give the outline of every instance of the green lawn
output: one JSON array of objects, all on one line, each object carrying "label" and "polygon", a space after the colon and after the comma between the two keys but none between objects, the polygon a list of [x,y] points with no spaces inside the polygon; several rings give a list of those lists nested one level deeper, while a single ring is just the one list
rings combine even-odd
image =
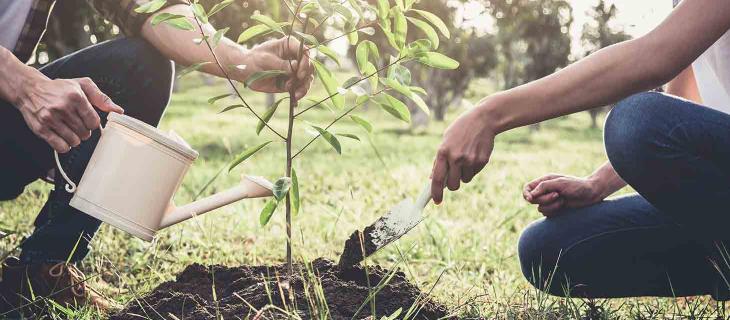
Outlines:
[{"label": "green lawn", "polygon": [[[397,243],[377,255],[371,262],[390,267],[403,260],[402,267],[412,280],[426,290],[435,285],[433,293],[441,301],[458,310],[460,315],[515,319],[574,318],[593,310],[609,318],[624,317],[651,318],[679,313],[716,312],[711,300],[631,299],[612,301],[568,301],[546,297],[532,289],[522,277],[516,255],[516,245],[521,229],[541,215],[521,199],[521,187],[527,181],[550,171],[584,176],[605,161],[600,129],[590,129],[587,113],[547,122],[538,132],[520,128],[499,137],[489,166],[468,185],[447,194],[443,205],[427,207],[427,220]],[[386,165],[377,158],[361,129],[347,120],[333,131],[359,134],[363,143],[342,138],[342,155],[337,155],[324,141],[319,141],[294,162],[300,180],[303,208],[294,223],[295,256],[309,260],[322,256],[336,260],[344,242],[351,232],[368,224],[405,196],[415,196],[429,176],[433,157],[444,128],[462,109],[451,112],[445,123],[432,122],[426,131],[416,134],[405,133],[408,126],[373,107],[356,112],[375,125],[376,131],[372,138]],[[109,285],[104,291],[124,303],[166,281],[192,262],[233,265],[242,264],[272,264],[283,262],[285,241],[283,209],[277,212],[268,226],[259,227],[258,214],[265,200],[246,200],[160,232],[156,242],[149,244],[105,225],[93,242],[94,250],[83,266],[87,275],[100,274]],[[174,95],[161,127],[174,130],[188,141],[201,155],[189,173],[176,198],[177,203],[188,202],[200,189],[237,151],[275,138],[270,134],[255,135],[255,119],[242,109],[217,114],[227,101],[211,107],[206,99],[228,91],[221,83],[205,87],[192,75]],[[0,242],[0,253],[12,249],[32,228],[33,219],[45,200],[48,184],[34,183],[18,200],[0,203],[0,228],[17,233]],[[284,171],[283,143],[273,144],[215,182],[207,193],[232,186],[242,174],[253,174],[275,179]],[[305,117],[310,123],[325,124],[337,115],[327,110],[314,110]],[[264,109],[264,96],[249,94],[250,101],[261,113]],[[312,135],[300,128],[295,137],[297,146],[303,145]],[[284,111],[272,121],[272,126],[284,131]],[[485,81],[479,81],[468,99],[475,102]]]}]

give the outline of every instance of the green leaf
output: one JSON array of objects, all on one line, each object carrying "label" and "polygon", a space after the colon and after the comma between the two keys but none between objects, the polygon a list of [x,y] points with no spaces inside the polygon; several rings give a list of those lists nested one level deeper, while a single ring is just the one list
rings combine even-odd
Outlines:
[{"label": "green leaf", "polygon": [[268,109],[262,116],[263,121],[259,121],[256,128],[256,135],[260,134],[266,123],[268,123],[273,116],[277,109],[280,103],[284,100],[288,98],[289,97],[283,97],[272,104]]},{"label": "green leaf", "polygon": [[382,21],[388,19],[389,15],[390,8],[389,1],[387,0],[377,0],[377,12],[378,18]]},{"label": "green leaf", "polygon": [[416,18],[408,17],[407,16],[407,20],[414,24],[418,28],[423,31],[432,45],[432,49],[437,49],[439,46],[439,39],[438,35],[433,27],[424,21]]},{"label": "green leaf", "polygon": [[365,69],[366,65],[370,58],[370,55],[376,62],[380,57],[379,52],[376,44],[371,41],[367,40],[363,40],[357,45],[356,50],[356,60],[358,67],[361,72]]},{"label": "green leaf", "polygon": [[278,205],[278,201],[275,200],[277,199],[269,199],[266,204],[262,210],[260,214],[259,221],[261,226],[263,226],[267,225],[276,209]]},{"label": "green leaf", "polygon": [[248,148],[244,150],[234,158],[229,166],[228,170],[229,172],[233,169],[238,165],[253,155],[260,150],[268,145],[272,141],[268,141],[266,142],[254,147]]},{"label": "green leaf", "polygon": [[248,28],[240,34],[237,40],[237,43],[241,44],[256,37],[264,35],[273,32],[268,26],[263,24],[259,24]]},{"label": "green leaf", "polygon": [[328,70],[319,62],[315,60],[312,60],[317,75],[323,84],[328,94],[333,97],[331,99],[336,108],[340,109],[344,108],[344,98],[338,92],[338,85],[335,79],[329,70]]},{"label": "green leaf", "polygon": [[413,101],[425,114],[430,115],[430,111],[424,100],[419,96],[411,91],[409,87],[405,86],[392,78],[382,79],[384,84],[400,93],[407,98]]},{"label": "green leaf", "polygon": [[366,40],[359,43],[356,48],[356,60],[358,67],[358,69],[362,72],[365,66],[368,61],[368,50],[366,44],[365,44],[367,40]]},{"label": "green leaf", "polygon": [[388,94],[383,93],[375,98],[376,102],[386,111],[398,119],[410,124],[410,113],[406,105],[402,102]]},{"label": "green leaf", "polygon": [[400,64],[397,63],[390,66],[388,70],[387,78],[396,80],[401,84],[408,86],[411,83],[412,77],[410,70]]},{"label": "green leaf", "polygon": [[350,115],[351,120],[356,123],[364,129],[369,133],[372,133],[373,127],[368,121],[363,118],[360,117],[355,115]]},{"label": "green leaf", "polygon": [[341,66],[341,64],[338,55],[330,48],[324,45],[321,45],[317,47],[318,51],[328,57],[334,61],[339,65],[337,66]]},{"label": "green leaf", "polygon": [[362,75],[365,77],[369,76],[368,80],[369,80],[372,92],[373,90],[374,92],[377,88],[379,77],[377,73],[377,69],[373,63],[367,62],[365,67],[363,71],[362,70]]},{"label": "green leaf", "polygon": [[201,4],[197,3],[194,3],[190,5],[194,14],[194,15],[202,24],[206,24],[208,23],[208,19],[207,14],[206,14],[204,9]]},{"label": "green leaf", "polygon": [[212,62],[200,62],[191,65],[181,70],[177,76],[177,78],[180,78],[190,73],[199,69],[203,66],[208,64]]},{"label": "green leaf", "polygon": [[393,14],[394,16],[394,28],[393,32],[395,37],[396,47],[399,50],[404,48],[406,43],[407,31],[408,29],[406,17],[400,9],[395,9]]},{"label": "green leaf", "polygon": [[182,15],[177,14],[173,14],[165,12],[163,12],[154,16],[151,22],[151,24],[155,26],[160,23],[164,23],[178,29],[191,31],[195,29],[188,19],[188,18]]},{"label": "green leaf", "polygon": [[256,81],[257,81],[287,74],[285,71],[281,70],[267,70],[265,71],[260,71],[255,73],[250,76],[244,81],[244,85],[245,87],[249,87]]},{"label": "green leaf", "polygon": [[297,31],[295,31],[296,37],[303,40],[309,47],[315,47],[319,46],[319,42],[316,38],[315,36]]},{"label": "green leaf", "polygon": [[417,60],[422,63],[431,67],[441,69],[455,69],[459,67],[459,62],[440,53],[436,52],[426,52],[418,55]]},{"label": "green leaf", "polygon": [[341,154],[341,146],[338,139],[328,131],[320,127],[315,126],[311,126],[319,132],[320,136],[322,136],[335,150],[338,154]]},{"label": "green leaf", "polygon": [[245,108],[247,107],[241,104],[234,104],[236,105],[231,105],[226,107],[222,110],[219,113],[219,114],[222,113],[235,109],[240,108]]},{"label": "green leaf", "polygon": [[270,29],[277,32],[283,33],[283,30],[279,24],[271,18],[265,15],[264,15],[257,13],[253,15],[250,18],[265,25]]},{"label": "green leaf", "polygon": [[408,56],[410,57],[417,56],[422,53],[432,51],[433,45],[430,40],[424,39],[419,39],[408,44],[407,49],[402,52],[402,56]]},{"label": "green leaf", "polygon": [[300,10],[300,13],[306,14],[306,13],[317,10],[319,7],[319,5],[315,2],[310,2],[303,5]]},{"label": "green leaf", "polygon": [[207,100],[209,104],[213,104],[217,101],[234,95],[233,93],[226,93],[228,94],[224,94],[213,97]]},{"label": "green leaf", "polygon": [[336,135],[348,138],[355,140],[360,141],[360,138],[357,136],[353,134],[343,133],[337,133]]},{"label": "green leaf", "polygon": [[350,21],[354,18],[351,11],[346,7],[338,3],[337,2],[334,6],[334,10],[343,17],[345,21]]},{"label": "green leaf", "polygon": [[209,17],[212,16],[225,8],[229,5],[235,1],[233,0],[226,0],[222,1],[213,6],[213,8],[209,11],[208,15]]},{"label": "green leaf", "polygon": [[423,88],[416,86],[410,86],[409,89],[414,92],[418,93],[425,96],[425,95],[429,95],[428,94]]},{"label": "green leaf", "polygon": [[403,0],[395,0],[396,6],[402,11],[406,10],[405,9],[405,6]]},{"label": "green leaf", "polygon": [[[349,32],[347,35],[348,40],[350,45],[356,45],[358,42],[358,37],[359,39],[358,32]],[[356,25],[357,24],[353,24],[352,29],[348,28],[345,29],[347,30],[354,30]]]},{"label": "green leaf", "polygon": [[213,36],[210,42],[210,45],[215,48],[219,42],[225,34],[225,33],[231,28],[227,27],[226,28],[218,30],[216,32]]},{"label": "green leaf", "polygon": [[298,213],[300,208],[300,200],[299,187],[298,178],[296,172],[294,168],[291,168],[291,180],[290,197],[292,208],[292,212],[295,217]]},{"label": "green leaf", "polygon": [[147,13],[147,14],[156,12],[157,11],[165,5],[166,1],[167,0],[154,0],[149,2],[148,2],[141,5],[137,7],[134,11],[138,13]]},{"label": "green leaf", "polygon": [[425,11],[421,10],[414,9],[410,10],[420,15],[432,24],[448,39],[450,38],[450,33],[448,28],[444,22],[440,18],[434,14],[430,12]]},{"label": "green leaf", "polygon": [[275,198],[279,201],[281,201],[285,197],[288,192],[290,188],[292,183],[291,178],[287,177],[281,177],[274,182],[272,191]]}]

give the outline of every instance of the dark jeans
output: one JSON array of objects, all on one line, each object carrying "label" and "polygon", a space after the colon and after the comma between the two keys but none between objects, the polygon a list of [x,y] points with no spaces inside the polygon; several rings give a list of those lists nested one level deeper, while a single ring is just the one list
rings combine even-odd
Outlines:
[{"label": "dark jeans", "polygon": [[555,295],[587,297],[671,296],[710,295],[719,300],[728,300],[728,287],[721,274],[729,279],[727,254],[722,241],[730,237],[730,115],[660,93],[643,93],[628,98],[617,104],[607,117],[605,128],[605,147],[609,160],[618,173],[638,194],[617,198],[579,209],[568,209],[560,215],[534,222],[522,233],[518,249],[523,273],[534,286]]},{"label": "dark jeans", "polygon": [[[57,60],[39,70],[51,78],[70,78],[89,77],[115,102],[124,108],[126,114],[152,125],[156,126],[161,118],[169,100],[174,71],[171,63],[149,44],[138,38],[120,38],[89,47]],[[28,262],[63,261],[70,257],[72,261],[78,261],[88,253],[88,243],[100,225],[99,221],[69,206],[72,195],[63,190],[64,180],[57,175],[55,187],[34,223],[35,230],[21,245],[21,260]],[[0,200],[10,200],[19,196],[28,184],[46,175],[49,170],[55,167],[52,150],[46,142],[35,136],[25,123],[19,111],[9,103],[0,100],[0,181]],[[78,182],[98,141],[100,133],[97,129],[88,140],[60,157],[64,168],[72,179]],[[107,115],[100,112],[103,124]]]}]

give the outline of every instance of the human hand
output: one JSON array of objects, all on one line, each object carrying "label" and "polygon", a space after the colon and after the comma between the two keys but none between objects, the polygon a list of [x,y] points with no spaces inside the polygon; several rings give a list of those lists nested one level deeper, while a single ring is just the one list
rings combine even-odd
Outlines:
[{"label": "human hand", "polygon": [[432,198],[437,205],[443,201],[443,190],[446,185],[451,191],[458,190],[461,182],[467,183],[471,181],[474,176],[483,169],[488,162],[492,152],[496,131],[483,107],[484,103],[462,115],[448,127],[444,134],[442,142],[438,150],[432,171]]},{"label": "human hand", "polygon": [[[277,84],[277,77],[273,77],[262,79],[255,81],[251,84],[250,88],[256,91],[272,93],[286,92],[293,88],[295,89],[295,99],[300,99],[304,97],[310,88],[313,77],[313,66],[307,55],[306,46],[299,61],[296,60],[301,46],[300,41],[295,38],[284,37],[279,39],[267,41],[259,45],[244,53],[241,58],[245,67],[237,68],[238,72],[236,77],[240,81],[244,81],[256,72],[272,70],[280,70],[287,73],[281,77],[286,77],[286,81],[283,86]],[[296,73],[294,77],[292,75]]]},{"label": "human hand", "polygon": [[587,178],[581,178],[556,174],[549,174],[527,183],[524,187],[523,192],[524,199],[530,203],[538,205],[538,211],[547,217],[556,215],[561,209],[568,208],[578,208],[587,206],[601,201],[604,197],[594,180]]},{"label": "human hand", "polygon": [[55,150],[60,153],[65,153],[91,136],[91,131],[100,126],[100,119],[94,107],[106,112],[124,113],[124,109],[112,102],[110,98],[99,89],[90,78],[64,79],[35,79],[24,86],[16,104],[26,123],[33,133],[44,140]]}]

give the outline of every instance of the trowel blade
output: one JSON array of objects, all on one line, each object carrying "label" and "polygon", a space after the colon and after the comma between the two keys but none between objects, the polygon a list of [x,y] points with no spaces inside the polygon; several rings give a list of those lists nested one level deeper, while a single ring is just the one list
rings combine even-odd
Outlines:
[{"label": "trowel blade", "polygon": [[410,199],[406,199],[400,202],[385,214],[362,231],[355,231],[345,243],[345,247],[340,258],[339,264],[341,268],[347,268],[357,264],[380,249],[397,240],[419,224],[423,219],[423,209],[430,199],[430,181],[424,188],[416,202]]}]

